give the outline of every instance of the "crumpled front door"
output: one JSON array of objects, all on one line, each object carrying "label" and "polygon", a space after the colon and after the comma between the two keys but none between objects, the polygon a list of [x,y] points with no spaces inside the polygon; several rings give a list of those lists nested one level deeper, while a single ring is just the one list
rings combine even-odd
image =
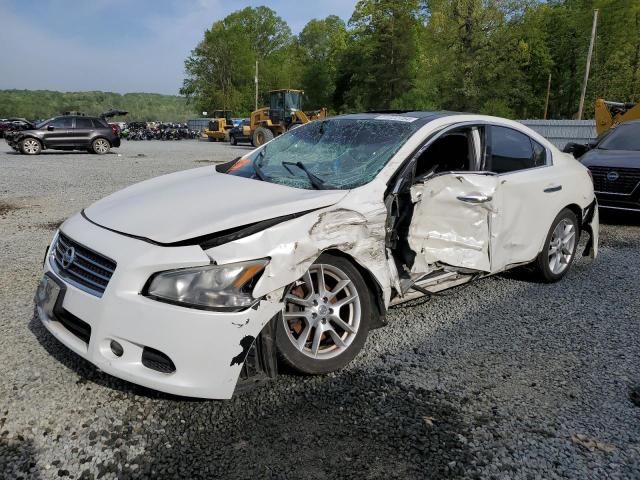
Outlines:
[{"label": "crumpled front door", "polygon": [[434,263],[438,262],[457,267],[491,273],[491,253],[493,232],[498,231],[499,181],[498,177],[490,174],[452,173],[436,177],[411,187],[411,197],[415,205],[410,225],[408,243],[416,255],[412,273],[429,273]]}]

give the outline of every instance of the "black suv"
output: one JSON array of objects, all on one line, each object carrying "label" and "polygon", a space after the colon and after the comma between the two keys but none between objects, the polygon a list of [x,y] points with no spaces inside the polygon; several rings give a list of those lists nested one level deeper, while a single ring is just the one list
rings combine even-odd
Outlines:
[{"label": "black suv", "polygon": [[102,154],[108,153],[112,147],[120,147],[120,139],[115,130],[102,118],[96,117],[69,115],[64,115],[44,121],[31,129],[7,132],[5,136],[7,143],[15,150],[27,155],[37,155],[44,149],[71,150],[86,150],[91,153]]},{"label": "black suv", "polygon": [[572,153],[584,165],[590,170],[593,179],[595,192],[600,208],[617,210],[636,211],[640,212],[640,119],[623,123],[609,130],[596,140],[585,145],[570,143],[565,146],[565,151]]}]

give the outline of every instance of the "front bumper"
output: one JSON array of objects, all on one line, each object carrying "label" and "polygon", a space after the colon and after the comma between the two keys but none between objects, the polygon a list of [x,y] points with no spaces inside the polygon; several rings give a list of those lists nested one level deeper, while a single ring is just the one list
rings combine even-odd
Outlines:
[{"label": "front bumper", "polygon": [[[279,302],[262,300],[253,308],[240,312],[219,312],[199,310],[162,303],[145,297],[140,294],[149,277],[157,271],[210,264],[210,258],[197,246],[179,247],[162,247],[115,233],[99,227],[76,214],[61,227],[67,237],[116,261],[117,266],[101,298],[70,284],[52,268],[50,253],[45,260],[45,275],[62,284],[61,299],[55,308],[45,299],[38,300],[36,305],[37,313],[44,326],[63,344],[110,375],[147,387],[172,394],[203,398],[226,399],[232,396],[248,350],[263,328],[282,308]],[[145,366],[142,359],[144,348],[162,352],[176,365],[174,373],[164,373]],[[90,335],[87,342],[60,316],[61,312],[90,326]],[[118,357],[112,351],[110,345],[113,339],[123,347],[123,354]]]},{"label": "front bumper", "polygon": [[627,195],[604,192],[596,192],[596,195],[601,208],[605,209],[629,211],[640,211],[640,184],[632,193]]}]

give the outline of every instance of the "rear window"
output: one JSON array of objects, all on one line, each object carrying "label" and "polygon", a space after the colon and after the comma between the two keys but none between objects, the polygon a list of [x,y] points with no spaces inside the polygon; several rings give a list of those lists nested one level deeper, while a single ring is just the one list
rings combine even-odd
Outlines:
[{"label": "rear window", "polygon": [[490,165],[490,170],[497,173],[505,173],[527,169],[545,165],[546,163],[546,151],[544,147],[531,139],[530,137],[516,130],[505,127],[492,126],[490,132],[490,144],[491,148]]},{"label": "rear window", "polygon": [[106,121],[102,119],[96,118],[92,119],[95,128],[108,128],[108,125]]}]

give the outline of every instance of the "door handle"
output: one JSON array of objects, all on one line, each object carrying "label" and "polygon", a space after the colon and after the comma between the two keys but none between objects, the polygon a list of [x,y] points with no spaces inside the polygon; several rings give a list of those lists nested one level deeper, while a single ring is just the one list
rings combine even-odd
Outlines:
[{"label": "door handle", "polygon": [[468,194],[470,195],[458,196],[457,199],[463,202],[474,204],[479,204],[488,202],[492,200],[492,197],[490,196],[479,194]]},{"label": "door handle", "polygon": [[551,193],[556,192],[562,190],[562,185],[553,185],[546,187],[544,190],[545,193]]}]

